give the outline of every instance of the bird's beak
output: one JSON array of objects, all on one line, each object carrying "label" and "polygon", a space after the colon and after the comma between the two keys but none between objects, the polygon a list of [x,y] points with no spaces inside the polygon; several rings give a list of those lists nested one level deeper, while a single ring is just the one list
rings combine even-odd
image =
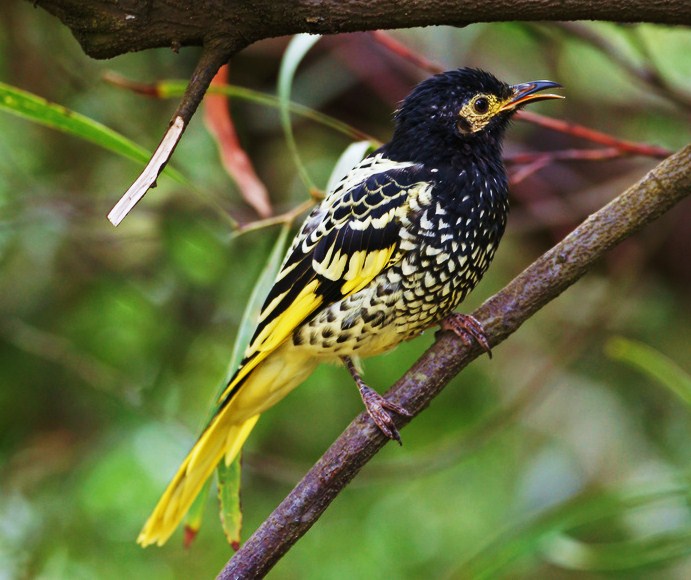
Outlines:
[{"label": "bird's beak", "polygon": [[523,105],[529,102],[551,99],[558,99],[565,98],[561,95],[551,94],[535,94],[540,91],[551,88],[561,88],[561,85],[555,82],[543,80],[539,80],[520,84],[512,85],[513,96],[502,105],[500,111],[507,111],[515,109],[518,105]]}]

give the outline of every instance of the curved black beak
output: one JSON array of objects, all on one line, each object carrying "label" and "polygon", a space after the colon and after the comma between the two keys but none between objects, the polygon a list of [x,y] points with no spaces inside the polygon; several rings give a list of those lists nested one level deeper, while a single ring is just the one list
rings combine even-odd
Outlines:
[{"label": "curved black beak", "polygon": [[555,82],[543,80],[528,82],[510,86],[514,94],[502,106],[500,110],[504,111],[513,110],[518,106],[531,102],[550,99],[560,99],[565,98],[561,95],[551,94],[536,94],[540,91],[551,88],[561,88],[562,86]]}]

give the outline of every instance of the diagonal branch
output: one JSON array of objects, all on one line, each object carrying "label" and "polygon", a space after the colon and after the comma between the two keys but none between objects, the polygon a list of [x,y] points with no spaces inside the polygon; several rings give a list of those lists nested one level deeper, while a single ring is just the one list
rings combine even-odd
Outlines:
[{"label": "diagonal branch", "polygon": [[659,146],[625,140],[613,136],[576,123],[552,118],[522,109],[517,115],[518,118],[546,128],[564,133],[605,146],[618,149],[622,152],[659,158],[664,159],[672,152]]},{"label": "diagonal branch", "polygon": [[[472,314],[483,323],[491,344],[496,347],[541,308],[578,280],[607,251],[655,219],[691,193],[691,144],[661,163],[636,184],[586,220],[561,242],[538,259],[501,291],[487,301]],[[262,577],[312,526],[332,501],[360,470],[388,441],[364,412],[355,419],[295,488],[248,540],[220,573],[219,579]],[[468,348],[445,332],[439,339],[389,391],[388,398],[416,415],[425,408],[450,380],[482,352],[478,346]],[[411,419],[401,417],[397,422],[400,428]]]},{"label": "diagonal branch", "polygon": [[118,225],[151,188],[156,186],[157,179],[168,163],[183,134],[217,72],[240,47],[235,47],[219,42],[210,42],[204,49],[196,66],[186,90],[170,122],[169,126],[146,167],[135,181],[119,200],[109,213],[108,218],[114,226]]}]

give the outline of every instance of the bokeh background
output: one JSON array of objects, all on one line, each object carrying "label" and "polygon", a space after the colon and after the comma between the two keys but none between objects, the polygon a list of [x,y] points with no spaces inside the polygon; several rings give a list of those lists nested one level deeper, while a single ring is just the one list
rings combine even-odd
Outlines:
[{"label": "bokeh background", "polygon": [[[135,163],[83,141],[0,111],[0,578],[207,578],[216,575],[230,555],[211,499],[196,543],[185,551],[179,532],[164,548],[143,550],[134,543],[139,529],[200,428],[226,368],[243,309],[279,231],[275,226],[235,235],[228,216],[244,224],[258,219],[220,163],[217,145],[198,114],[174,155],[173,165],[196,186],[191,190],[166,177],[116,230],[104,216],[140,171]],[[530,320],[516,335],[466,370],[402,433],[405,446],[388,445],[272,572],[275,578],[603,578],[691,578],[691,510],[689,488],[691,405],[677,392],[644,371],[656,365],[682,378],[691,374],[691,204],[688,200],[612,252],[589,275]],[[549,77],[564,84],[567,101],[539,104],[531,109],[635,141],[678,150],[691,138],[691,37],[687,29],[589,23],[583,26],[498,24],[396,31],[391,34],[415,52],[448,68],[468,65],[486,68],[510,83]],[[0,6],[0,80],[87,115],[153,151],[175,107],[175,101],[147,98],[102,81],[108,71],[145,83],[189,77],[199,52],[194,49],[149,51],[100,62],[85,57],[65,26],[26,1]],[[634,156],[612,160],[556,162],[524,175],[513,189],[509,229],[492,268],[464,309],[468,311],[497,290],[586,217],[654,167],[656,159]],[[243,477],[245,536],[251,533],[362,407],[357,392],[343,368],[324,368],[261,419],[248,444]],[[302,62],[292,89],[293,100],[341,119],[383,141],[389,137],[394,106],[427,72],[396,55],[365,33],[322,39]],[[291,209],[309,197],[288,151],[275,108],[233,100],[232,113],[242,144],[268,188],[277,214]],[[350,139],[320,124],[293,117],[301,157],[314,181],[322,188]],[[287,37],[255,44],[232,60],[230,82],[274,95]],[[517,121],[508,136],[507,154],[595,147],[593,143]],[[434,339],[432,332],[366,364],[366,379],[382,390],[395,381]]]}]

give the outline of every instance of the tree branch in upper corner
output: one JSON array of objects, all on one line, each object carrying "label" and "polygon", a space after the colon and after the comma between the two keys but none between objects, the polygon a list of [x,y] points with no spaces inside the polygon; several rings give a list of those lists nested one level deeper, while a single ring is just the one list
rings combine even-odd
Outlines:
[{"label": "tree branch in upper corner", "polygon": [[599,20],[617,22],[642,22],[691,25],[691,3],[686,0],[667,0],[663,2],[651,2],[647,0],[610,0],[606,2],[593,2],[589,0],[518,0],[514,2],[490,2],[447,0],[282,0],[255,0],[251,2],[229,2],[225,0],[207,0],[203,2],[191,2],[187,0],[132,0],[117,2],[110,0],[30,0],[56,16],[72,31],[86,53],[95,58],[108,58],[129,52],[161,47],[202,46],[213,40],[224,40],[233,45],[248,45],[262,39],[299,33],[330,34],[381,29],[394,29],[434,25],[464,26],[475,22]]},{"label": "tree branch in upper corner", "polygon": [[[561,242],[538,259],[501,291],[484,303],[473,314],[484,326],[491,345],[495,346],[504,340],[541,308],[578,280],[607,251],[661,215],[691,193],[691,144],[660,163],[636,184],[586,220]],[[331,502],[359,471],[388,441],[364,412],[355,419],[295,488],[248,540],[219,574],[220,579],[263,577],[278,561],[314,524]],[[454,376],[482,353],[479,347],[468,348],[448,333],[443,333],[437,341],[389,391],[387,397],[416,415],[423,410]],[[398,427],[405,425],[410,419],[397,417]]]}]

